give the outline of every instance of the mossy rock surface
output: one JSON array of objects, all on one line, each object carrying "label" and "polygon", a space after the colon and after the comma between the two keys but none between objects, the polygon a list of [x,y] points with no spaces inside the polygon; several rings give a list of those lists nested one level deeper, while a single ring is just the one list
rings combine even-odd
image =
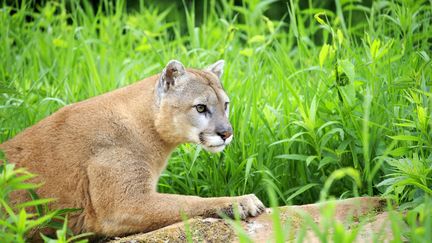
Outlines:
[{"label": "mossy rock surface", "polygon": [[[383,241],[393,239],[387,213],[383,211],[383,206],[385,205],[381,199],[373,197],[360,197],[330,202],[312,204],[297,206],[287,206],[276,208],[279,212],[281,224],[285,225],[290,224],[290,230],[287,241],[292,241],[296,239],[298,231],[301,229],[304,223],[304,216],[318,224],[321,222],[322,212],[327,211],[332,211],[334,219],[339,221],[349,230],[357,228],[359,221],[364,222],[357,235],[356,241],[361,242],[372,241],[374,234],[379,233]],[[188,242],[188,238],[194,242],[239,242],[236,231],[230,222],[222,219],[206,218],[194,218],[185,222],[181,222],[147,233],[133,235],[122,238],[117,238],[111,241],[113,243],[122,243],[129,242],[133,243],[144,242]],[[272,213],[272,209],[267,209],[266,212],[257,217],[251,218],[241,222],[240,229],[250,238],[256,242],[273,242],[274,240]],[[320,242],[311,229],[305,228],[304,239],[308,242]]]}]

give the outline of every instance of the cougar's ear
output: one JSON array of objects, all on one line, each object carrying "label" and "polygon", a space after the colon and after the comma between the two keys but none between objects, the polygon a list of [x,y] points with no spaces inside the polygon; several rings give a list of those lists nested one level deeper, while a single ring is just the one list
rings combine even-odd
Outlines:
[{"label": "cougar's ear", "polygon": [[220,60],[215,63],[207,67],[205,70],[209,71],[213,73],[220,79],[223,73],[224,64],[224,60]]},{"label": "cougar's ear", "polygon": [[176,60],[172,60],[170,61],[169,61],[165,68],[164,68],[160,77],[159,84],[159,92],[164,92],[168,91],[171,87],[175,85],[176,79],[185,74],[185,69],[184,65],[180,62]]}]

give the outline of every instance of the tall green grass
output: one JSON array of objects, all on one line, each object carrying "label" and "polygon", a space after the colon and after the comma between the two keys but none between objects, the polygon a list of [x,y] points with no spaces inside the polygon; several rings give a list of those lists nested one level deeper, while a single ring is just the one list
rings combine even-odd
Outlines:
[{"label": "tall green grass", "polygon": [[[230,119],[234,128],[234,141],[222,154],[208,154],[195,145],[185,145],[175,151],[159,183],[159,190],[164,192],[210,196],[235,195],[254,193],[269,206],[268,187],[274,192],[279,205],[316,202],[326,187],[325,195],[343,198],[360,195],[388,195],[412,210],[431,196],[432,184],[432,108],[431,93],[432,5],[430,1],[388,0],[373,1],[370,6],[354,0],[335,0],[336,12],[321,8],[319,1],[308,1],[307,8],[300,8],[299,1],[292,0],[286,3],[286,13],[282,19],[273,19],[265,14],[275,1],[244,0],[240,6],[229,0],[203,2],[204,9],[196,9],[193,4],[182,4],[183,8],[167,7],[142,1],[127,12],[126,1],[103,1],[95,10],[88,2],[52,1],[40,5],[23,2],[15,5],[2,4],[0,17],[0,141],[4,141],[64,106],[124,86],[161,71],[168,60],[179,59],[188,67],[202,68],[218,59],[225,59],[227,66],[222,80],[232,102]],[[203,18],[198,22],[196,14],[203,12]],[[352,176],[339,176],[341,171]],[[330,178],[331,186],[325,184]]]}]

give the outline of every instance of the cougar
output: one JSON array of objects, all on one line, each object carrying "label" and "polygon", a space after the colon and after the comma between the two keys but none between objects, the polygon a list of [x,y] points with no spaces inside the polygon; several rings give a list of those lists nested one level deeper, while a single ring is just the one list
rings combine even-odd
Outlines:
[{"label": "cougar", "polygon": [[[234,197],[218,197],[206,198],[202,197],[157,193],[157,182],[166,165],[172,151],[181,143],[195,143],[212,152],[220,152],[230,143],[233,137],[232,127],[228,119],[229,112],[229,99],[222,86],[220,79],[223,71],[224,61],[219,61],[202,70],[196,69],[186,69],[180,61],[172,60],[165,67],[160,74],[154,75],[132,85],[64,107],[0,145],[9,162],[25,168],[38,175],[35,180],[44,184],[36,191],[40,197],[57,199],[50,207],[55,208],[81,208],[82,210],[69,219],[69,225],[74,232],[93,232],[99,235],[116,236],[154,230],[182,220],[182,214],[188,216],[219,217],[222,213],[232,217],[237,210],[241,218],[258,215],[265,209],[259,198],[252,194]],[[16,195],[13,200],[20,202],[28,199],[27,193],[23,192]]]}]

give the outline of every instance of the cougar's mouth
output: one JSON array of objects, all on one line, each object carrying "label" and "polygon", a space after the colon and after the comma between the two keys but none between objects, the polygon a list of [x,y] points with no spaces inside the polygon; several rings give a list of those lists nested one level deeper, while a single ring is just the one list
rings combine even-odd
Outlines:
[{"label": "cougar's mouth", "polygon": [[[199,135],[199,139],[200,143],[205,150],[211,152],[220,152],[224,149],[227,144],[225,141],[214,141],[214,143],[209,143],[213,141],[211,141],[212,139],[215,140],[215,138],[212,138],[217,136],[209,136],[207,140],[204,133],[200,133]],[[208,141],[209,139],[210,141]]]}]

